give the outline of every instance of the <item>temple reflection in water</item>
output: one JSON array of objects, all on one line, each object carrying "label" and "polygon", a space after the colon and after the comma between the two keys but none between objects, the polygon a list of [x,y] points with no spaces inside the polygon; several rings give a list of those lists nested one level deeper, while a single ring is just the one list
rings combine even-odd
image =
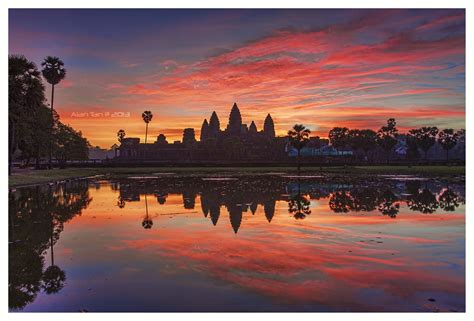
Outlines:
[{"label": "temple reflection in water", "polygon": [[[211,225],[206,229],[212,233],[214,227],[227,216],[235,235],[247,223],[245,218],[261,216],[266,226],[277,224],[277,229],[266,229],[258,223],[259,233],[271,238],[274,232],[282,228],[281,223],[274,223],[276,216],[286,215],[295,224],[318,216],[319,211],[326,209],[335,216],[384,215],[388,221],[410,213],[423,215],[434,214],[448,215],[465,203],[464,181],[450,183],[429,179],[407,179],[387,177],[359,178],[350,179],[338,176],[328,177],[299,177],[280,175],[265,175],[250,177],[162,177],[132,177],[107,180],[78,181],[61,184],[30,187],[11,191],[9,195],[9,307],[12,311],[21,310],[35,301],[37,296],[51,296],[64,288],[69,274],[63,269],[64,259],[55,263],[55,246],[64,230],[64,225],[78,216],[94,202],[91,195],[104,188],[108,190],[104,195],[110,195],[108,203],[98,203],[99,208],[106,208],[110,218],[128,213],[127,218],[137,225],[146,230],[156,230],[156,236],[161,235],[164,222],[159,220],[157,215],[168,217],[179,214],[195,213],[194,220],[210,220]],[[227,228],[220,223],[218,227],[227,234]],[[204,230],[206,225],[199,224],[196,228]],[[180,208],[185,210],[178,213],[173,212]],[[180,224],[186,221],[184,216]]]},{"label": "temple reflection in water", "polygon": [[237,233],[242,223],[243,213],[256,213],[258,207],[262,206],[266,219],[271,222],[275,214],[276,201],[288,202],[288,212],[296,219],[302,219],[311,214],[311,200],[328,199],[329,208],[335,213],[362,212],[376,211],[394,219],[399,212],[401,204],[405,204],[411,211],[428,214],[442,210],[446,212],[453,211],[464,201],[464,188],[459,186],[450,186],[439,182],[424,180],[391,181],[390,179],[356,180],[349,181],[341,177],[333,177],[329,179],[318,178],[309,180],[303,178],[274,176],[259,179],[242,177],[238,178],[189,178],[178,180],[164,177],[156,179],[125,179],[117,181],[114,186],[119,192],[117,204],[121,209],[129,202],[140,202],[144,198],[147,207],[147,195],[156,197],[158,203],[162,205],[166,203],[167,196],[171,194],[181,194],[183,199],[183,208],[188,209],[195,209],[196,197],[200,197],[201,210],[205,218],[209,218],[214,226],[218,223],[223,206],[227,210],[233,230]]}]

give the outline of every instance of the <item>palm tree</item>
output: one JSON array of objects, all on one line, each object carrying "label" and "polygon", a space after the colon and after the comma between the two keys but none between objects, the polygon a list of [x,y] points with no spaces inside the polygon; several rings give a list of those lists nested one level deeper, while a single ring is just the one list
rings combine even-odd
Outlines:
[{"label": "palm tree", "polygon": [[148,123],[152,121],[153,115],[151,111],[144,111],[142,114],[143,121],[146,123],[146,128],[145,141],[145,145],[147,142],[147,137],[148,127]]},{"label": "palm tree", "polygon": [[379,146],[385,151],[386,155],[387,165],[390,160],[390,155],[392,150],[396,145],[398,141],[398,130],[396,127],[396,121],[393,117],[387,120],[387,126],[383,126],[378,130],[377,135],[376,141]]},{"label": "palm tree", "polygon": [[309,140],[310,130],[305,127],[304,125],[300,124],[295,124],[292,129],[288,131],[288,135],[290,143],[296,150],[297,148],[298,174],[300,171],[300,152],[302,148],[306,145]]},{"label": "palm tree", "polygon": [[[66,70],[63,62],[60,58],[52,56],[47,56],[42,63],[42,74],[48,83],[52,85],[51,98],[51,137],[53,133],[54,121],[54,89],[57,84],[66,77]],[[52,136],[50,140],[49,161],[49,168],[53,167],[52,166]]]},{"label": "palm tree", "polygon": [[117,137],[119,142],[121,143],[123,139],[124,139],[126,135],[125,130],[121,129],[117,132]]},{"label": "palm tree", "polygon": [[455,133],[453,129],[445,129],[443,130],[438,132],[438,142],[441,146],[446,152],[446,160],[448,163],[449,159],[449,151],[457,145],[459,137],[458,138],[458,134],[456,131]]}]

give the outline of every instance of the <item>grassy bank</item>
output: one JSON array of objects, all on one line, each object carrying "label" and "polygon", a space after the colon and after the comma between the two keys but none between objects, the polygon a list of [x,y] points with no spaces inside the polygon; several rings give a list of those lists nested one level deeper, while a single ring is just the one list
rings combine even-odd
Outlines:
[{"label": "grassy bank", "polygon": [[[78,168],[43,170],[32,170],[17,172],[10,176],[9,181],[9,187],[13,187],[46,183],[68,179],[85,177],[97,175],[152,175],[155,173],[174,173],[180,176],[186,175],[215,174],[221,174],[242,175],[277,172],[281,172],[296,173],[296,167],[175,167],[143,167],[131,168],[111,167],[109,168]],[[465,166],[414,166],[410,167],[404,166],[356,166],[354,167],[303,167],[300,172],[306,174],[312,173],[353,174],[399,174],[422,175],[434,176],[455,175],[461,175],[465,174]]]}]

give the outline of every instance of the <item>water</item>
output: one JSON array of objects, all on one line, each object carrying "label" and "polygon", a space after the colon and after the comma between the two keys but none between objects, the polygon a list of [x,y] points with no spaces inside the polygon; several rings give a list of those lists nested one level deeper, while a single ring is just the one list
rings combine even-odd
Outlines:
[{"label": "water", "polygon": [[465,189],[463,180],[457,182],[411,177],[378,176],[370,177],[301,177],[275,173],[271,175],[222,179],[184,178],[163,175],[159,177],[99,179],[17,189],[9,194],[9,311],[324,311],[465,311]]}]

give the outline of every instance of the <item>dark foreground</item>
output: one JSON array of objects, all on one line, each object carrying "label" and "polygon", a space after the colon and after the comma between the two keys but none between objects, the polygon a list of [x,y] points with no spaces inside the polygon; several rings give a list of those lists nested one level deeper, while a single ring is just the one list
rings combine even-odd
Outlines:
[{"label": "dark foreground", "polygon": [[448,180],[409,175],[303,175],[298,178],[290,173],[269,173],[258,175],[205,175],[176,178],[175,174],[162,172],[147,176],[128,175],[14,189],[9,196],[9,307],[11,311],[328,311],[360,311],[465,312],[465,189],[463,175]]}]

